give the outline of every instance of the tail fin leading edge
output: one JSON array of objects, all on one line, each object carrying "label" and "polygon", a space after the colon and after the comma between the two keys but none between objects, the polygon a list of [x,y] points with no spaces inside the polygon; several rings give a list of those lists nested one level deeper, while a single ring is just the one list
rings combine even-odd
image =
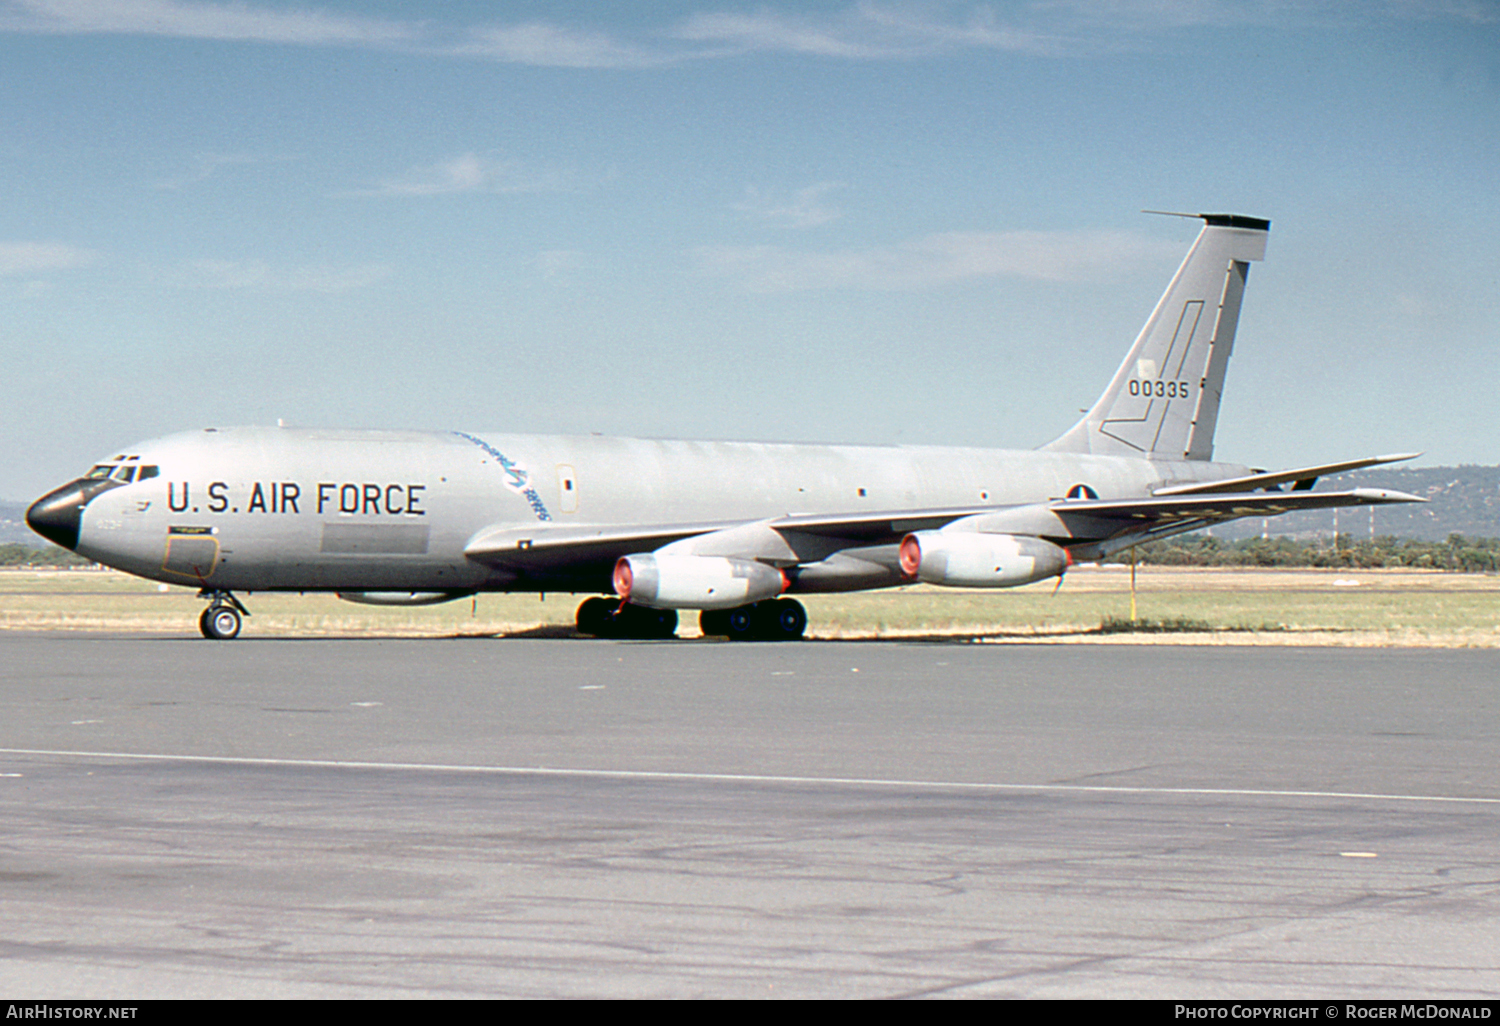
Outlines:
[{"label": "tail fin leading edge", "polygon": [[1205,461],[1212,459],[1213,439],[1225,375],[1232,348],[1250,261],[1263,260],[1270,224],[1268,220],[1228,214],[1203,214],[1204,227],[1104,393],[1079,422],[1043,450]]}]

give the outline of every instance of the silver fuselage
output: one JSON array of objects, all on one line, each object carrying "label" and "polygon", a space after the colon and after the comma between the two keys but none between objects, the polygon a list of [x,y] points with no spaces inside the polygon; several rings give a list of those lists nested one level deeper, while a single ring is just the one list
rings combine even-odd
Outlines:
[{"label": "silver fuselage", "polygon": [[1102,499],[1145,497],[1164,485],[1221,479],[1245,473],[1244,466],[1038,451],[916,446],[863,446],[661,440],[603,437],[231,427],[183,433],[139,444],[127,451],[130,463],[156,468],[155,477],[110,486],[86,502],[79,515],[77,552],[102,563],[153,580],[219,589],[329,591],[609,590],[608,560],[519,575],[464,553],[472,538],[497,529],[663,524],[727,525],[805,514],[858,514],[959,507],[1006,509],[1063,497],[1081,484]]}]

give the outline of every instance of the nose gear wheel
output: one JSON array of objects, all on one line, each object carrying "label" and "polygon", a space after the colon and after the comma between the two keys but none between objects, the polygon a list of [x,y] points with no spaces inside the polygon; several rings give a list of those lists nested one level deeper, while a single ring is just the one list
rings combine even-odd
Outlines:
[{"label": "nose gear wheel", "polygon": [[213,640],[231,640],[239,635],[242,625],[242,617],[250,615],[249,611],[228,591],[210,591],[206,589],[198,594],[200,598],[210,598],[211,604],[200,614],[199,622],[200,631],[204,637]]}]

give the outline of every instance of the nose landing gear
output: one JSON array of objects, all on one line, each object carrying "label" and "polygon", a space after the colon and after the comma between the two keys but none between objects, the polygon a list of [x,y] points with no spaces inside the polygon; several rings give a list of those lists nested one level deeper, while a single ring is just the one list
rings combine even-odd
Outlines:
[{"label": "nose landing gear", "polygon": [[198,597],[211,599],[211,604],[202,613],[199,618],[199,630],[205,638],[216,640],[227,640],[235,638],[239,634],[242,624],[242,616],[252,615],[229,591],[212,591],[205,589],[199,593]]}]

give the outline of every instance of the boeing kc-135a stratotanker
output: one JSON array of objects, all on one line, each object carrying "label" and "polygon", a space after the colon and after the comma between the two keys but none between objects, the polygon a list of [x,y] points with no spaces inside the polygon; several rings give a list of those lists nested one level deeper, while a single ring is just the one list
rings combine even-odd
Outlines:
[{"label": "boeing kc-135a stratotanker", "polygon": [[1139,543],[1242,517],[1264,517],[1300,509],[1422,501],[1414,496],[1382,490],[1312,491],[1319,476],[1412,457],[1390,455],[1271,473],[1212,461],[1214,429],[1250,262],[1263,259],[1270,221],[1245,216],[1209,214],[1181,266],[1102,395],[1072,429],[1035,451],[917,446],[800,445],[570,436],[268,428],[208,428],[133,445],[31,505],[26,520],[38,533],[95,561],[156,581],[197,586],[209,603],[199,620],[205,637],[233,638],[246,611],[235,591],[329,591],[351,601],[397,604],[438,602],[490,591],[597,593],[577,609],[580,633],[616,637],[667,637],[675,632],[679,610],[698,610],[705,635],[764,640],[801,638],[807,623],[804,607],[790,594],[863,590],[917,583],[968,588],[1012,587],[1060,575],[1074,562],[1095,560]]}]

